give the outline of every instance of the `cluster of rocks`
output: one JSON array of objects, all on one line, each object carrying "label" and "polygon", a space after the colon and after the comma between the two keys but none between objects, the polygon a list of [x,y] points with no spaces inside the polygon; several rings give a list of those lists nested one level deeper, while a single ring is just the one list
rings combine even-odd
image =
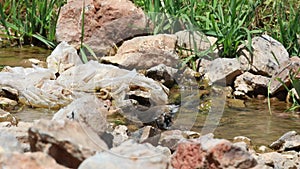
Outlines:
[{"label": "cluster of rocks", "polygon": [[[188,57],[191,51],[182,52],[177,50],[179,46],[189,49],[195,47],[190,40],[190,32],[185,30],[172,34],[162,34],[147,36],[141,36],[149,33],[153,27],[144,13],[131,2],[127,0],[87,0],[85,5],[85,43],[91,47],[100,58],[101,63],[92,60],[84,65],[77,53],[76,47],[80,41],[82,1],[78,0],[71,0],[62,9],[57,28],[57,40],[62,41],[47,59],[47,64],[46,68],[35,65],[31,68],[13,67],[5,67],[0,74],[0,93],[2,105],[0,113],[1,126],[0,133],[0,167],[5,168],[80,168],[174,168],[300,168],[299,135],[295,132],[288,133],[270,145],[274,152],[260,153],[253,150],[249,140],[237,138],[237,144],[223,139],[215,139],[212,134],[204,135],[194,132],[169,129],[172,122],[171,117],[175,112],[176,106],[168,105],[169,88],[178,83],[193,85],[193,79],[203,76],[208,78],[210,83],[223,84],[233,86],[233,93],[235,97],[243,98],[247,96],[265,94],[269,81],[278,77],[287,83],[289,76],[289,70],[297,69],[299,65],[298,59],[294,57],[289,58],[288,54],[280,43],[266,35],[254,38],[252,42],[253,51],[252,55],[241,45],[240,50],[241,54],[239,58],[218,58],[218,51],[211,51],[209,55],[213,60],[204,59],[198,60],[198,67],[196,72],[188,68],[183,72],[178,68],[180,57]],[[48,120],[39,119],[32,123],[19,122],[9,111],[16,111],[21,104],[35,108],[45,108],[57,110],[52,119]],[[109,123],[107,117],[117,113],[122,114],[125,118],[138,124],[143,127],[135,131],[130,131],[126,126]],[[197,31],[193,36],[200,43],[196,45],[198,51],[210,50],[210,46],[217,40],[203,35]],[[274,80],[270,87],[271,94],[275,95],[282,89],[281,84]],[[157,127],[150,126],[154,121]],[[145,71],[139,74],[136,70]]]}]

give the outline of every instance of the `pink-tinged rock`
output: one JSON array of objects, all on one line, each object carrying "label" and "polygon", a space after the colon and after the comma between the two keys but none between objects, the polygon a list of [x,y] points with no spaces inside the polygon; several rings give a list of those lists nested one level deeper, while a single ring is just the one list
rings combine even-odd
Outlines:
[{"label": "pink-tinged rock", "polygon": [[[138,8],[129,0],[86,0],[85,3],[84,38],[84,42],[93,49],[96,54],[101,55],[106,55],[110,53],[116,44],[118,44],[128,39],[140,34],[146,33],[147,22],[148,22],[142,10]],[[65,41],[73,45],[77,45],[80,43],[81,33],[81,17],[83,2],[82,0],[69,0],[66,5],[63,6],[58,20],[56,31],[56,37],[58,41]]]},{"label": "pink-tinged rock", "polygon": [[130,40],[124,42],[120,48],[115,56],[103,57],[101,61],[119,65],[127,69],[148,69],[157,65],[162,64],[174,68],[179,62],[179,58],[175,51],[176,43],[177,40],[175,35],[163,34],[157,34],[159,35],[147,36],[137,37]]},{"label": "pink-tinged rock", "polygon": [[33,153],[29,152],[24,154],[20,153],[2,154],[0,154],[0,168],[11,169],[67,169],[67,168],[56,163],[56,161],[48,155],[44,153],[40,152],[35,152]]},{"label": "pink-tinged rock", "polygon": [[257,164],[256,160],[246,151],[234,145],[227,140],[221,139],[213,139],[210,135],[206,135],[197,139],[189,140],[179,143],[176,152],[172,155],[171,160],[171,165],[176,169],[182,168],[187,169],[202,168],[213,169],[234,168],[247,169],[253,167]]}]

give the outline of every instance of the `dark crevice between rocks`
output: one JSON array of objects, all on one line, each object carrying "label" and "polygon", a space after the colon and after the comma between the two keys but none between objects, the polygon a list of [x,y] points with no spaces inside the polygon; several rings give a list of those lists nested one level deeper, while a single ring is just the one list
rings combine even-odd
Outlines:
[{"label": "dark crevice between rocks", "polygon": [[54,144],[52,144],[48,151],[48,154],[54,158],[57,162],[58,163],[67,167],[72,168],[78,168],[81,162],[85,159],[82,159],[82,161],[78,160],[79,159],[74,158],[74,156],[68,152],[66,150],[61,148],[61,146]]}]

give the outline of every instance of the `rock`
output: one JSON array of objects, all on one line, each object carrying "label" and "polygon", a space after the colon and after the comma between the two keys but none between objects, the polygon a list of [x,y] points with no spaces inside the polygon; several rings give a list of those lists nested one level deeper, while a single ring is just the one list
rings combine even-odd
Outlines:
[{"label": "rock", "polygon": [[4,111],[5,110],[0,109],[0,123],[3,122],[7,122],[11,123],[7,125],[11,126],[12,125],[17,126],[19,121],[17,118],[8,112]]},{"label": "rock", "polygon": [[128,136],[127,131],[128,133],[128,128],[124,125],[120,125],[116,126],[112,133],[113,137],[114,137],[113,140],[113,145],[114,147],[119,146],[119,145],[127,140],[128,140],[129,137]]},{"label": "rock", "polygon": [[295,131],[291,131],[286,133],[277,140],[270,145],[270,149],[271,148],[275,150],[282,151],[287,151],[294,150],[300,152],[300,135]]},{"label": "rock", "polygon": [[[269,89],[271,95],[273,95],[278,92],[282,90],[285,90],[284,85],[281,83],[284,82],[285,84],[285,85],[289,86],[290,82],[290,73],[293,73],[297,76],[294,77],[296,77],[300,75],[294,73],[299,73],[298,71],[300,67],[300,58],[298,57],[292,57],[287,61],[283,62],[279,67],[274,74],[271,79],[271,83]],[[283,82],[281,82],[278,80],[276,79],[279,79]]]},{"label": "rock", "polygon": [[1,130],[0,131],[0,157],[2,153],[20,152],[22,152],[22,150],[19,142],[16,138],[15,136],[10,133],[6,133],[5,131]]},{"label": "rock", "polygon": [[213,60],[205,71],[211,83],[220,83],[224,85],[227,84],[227,85],[231,85],[233,82],[236,76],[240,75],[242,73],[240,68],[240,64],[238,60],[235,58],[218,58],[214,60]]},{"label": "rock", "polygon": [[240,92],[246,94],[251,95],[255,95],[261,94],[266,95],[267,93],[268,84],[270,80],[270,78],[263,76],[259,75],[255,75],[249,72],[246,72],[241,75],[237,77],[236,78],[234,82],[235,91],[234,94],[236,97],[240,96]]},{"label": "rock", "polygon": [[165,131],[161,133],[161,136],[159,140],[159,145],[163,146],[164,147],[168,147],[171,151],[175,151],[179,142],[186,139],[184,137],[182,131],[178,130],[168,130],[170,131]]},{"label": "rock", "polygon": [[176,82],[175,76],[178,71],[179,70],[171,67],[169,67],[163,64],[159,64],[159,65],[153,67],[147,70],[145,75],[150,78],[155,79],[153,80],[159,81],[166,86],[166,87],[171,88]]},{"label": "rock", "polygon": [[54,169],[52,168],[59,169],[67,169],[67,168],[56,163],[56,161],[48,155],[41,152],[37,152],[31,153],[32,152],[29,152],[25,153],[13,153],[8,155],[2,154],[0,152],[0,168],[15,169],[24,169],[28,168],[33,169]]},{"label": "rock", "polygon": [[77,168],[83,160],[93,155],[97,152],[100,152],[108,149],[106,144],[94,131],[87,127],[75,121],[64,120],[56,121],[40,120],[34,124],[34,126],[29,129],[29,139],[31,151],[42,151],[48,154],[54,158],[58,163],[71,168]]},{"label": "rock", "polygon": [[102,62],[106,62],[118,65],[125,68],[130,70],[133,69],[148,69],[152,67],[156,66],[160,64],[163,64],[167,66],[175,68],[179,62],[179,58],[175,51],[176,43],[176,35],[161,34],[157,34],[159,35],[137,37],[130,40],[124,42],[118,50],[117,54],[114,56],[105,57],[101,58]]},{"label": "rock", "polygon": [[80,58],[77,53],[76,49],[68,44],[67,42],[63,41],[54,49],[50,56],[48,56],[46,60],[47,64],[47,66],[52,72],[58,76],[63,72],[71,67],[83,64]]},{"label": "rock", "polygon": [[[22,151],[20,152],[26,152],[30,150],[30,148],[28,138],[28,130],[31,126],[32,128],[32,123],[28,122],[24,122],[20,121],[18,124],[18,126],[13,126],[7,127],[7,124],[4,123],[0,123],[0,131],[7,134],[14,136],[17,139]],[[12,142],[8,144],[15,144]]]},{"label": "rock", "polygon": [[8,110],[11,110],[18,104],[17,101],[9,99],[10,98],[6,98],[0,97],[0,108],[10,111]]},{"label": "rock", "polygon": [[[84,37],[84,43],[86,44],[99,56],[107,55],[117,45],[127,39],[134,37],[134,36],[144,34],[148,32],[147,28],[148,22],[145,15],[142,10],[138,8],[129,0],[86,0],[85,3]],[[56,31],[56,38],[58,42],[65,41],[75,46],[80,43],[81,33],[81,18],[82,6],[83,4],[81,0],[72,0],[62,7],[58,20]]]},{"label": "rock", "polygon": [[135,92],[145,93],[145,95],[149,96],[149,102],[153,105],[165,105],[168,101],[168,89],[159,83],[138,73],[134,70],[130,71],[116,67],[116,66],[101,64],[95,61],[89,61],[88,63],[71,68],[61,74],[57,80],[58,83],[68,89],[75,89],[73,93],[77,92],[78,98],[83,94],[88,93],[97,92],[99,93],[101,89],[104,90],[109,91],[109,93],[114,100],[117,107],[120,107],[127,104],[131,99],[127,97],[131,92]]},{"label": "rock", "polygon": [[160,130],[151,126],[146,126],[132,133],[130,138],[134,140],[139,143],[149,143],[153,145],[153,146],[157,146],[160,138],[160,135],[161,131],[158,131]]},{"label": "rock", "polygon": [[66,105],[70,102],[70,97],[71,93],[67,92],[61,85],[57,84],[54,80],[56,78],[54,73],[51,70],[35,66],[31,68],[13,67],[15,68],[5,67],[1,73],[0,71],[0,85],[2,89],[10,99],[18,100],[18,103],[24,104],[32,107],[51,108],[56,109]]},{"label": "rock", "polygon": [[156,148],[149,144],[148,143],[144,144],[139,144],[135,143],[131,140],[129,140],[117,147],[113,148],[108,152],[99,153],[85,160],[79,167],[79,169],[96,169],[100,168],[121,169],[141,169],[139,168],[148,169],[166,169],[168,166],[168,157],[164,154],[166,151],[160,148]]},{"label": "rock", "polygon": [[72,103],[65,107],[61,109],[53,116],[52,120],[66,120],[64,119],[79,121],[81,125],[82,124],[94,130],[93,131],[100,135],[104,132],[105,132],[107,128],[107,124],[106,117],[108,113],[109,107],[105,102],[100,100],[96,97],[93,95],[87,95],[74,100]]},{"label": "rock", "polygon": [[[203,33],[199,31],[192,31],[184,30],[182,31],[176,32],[175,34],[177,37],[177,44],[179,47],[180,48],[178,52],[182,54],[182,55],[186,57],[193,54],[195,53],[190,51],[202,52],[205,51],[210,50],[211,46],[217,41],[217,38],[213,37],[208,37]],[[210,52],[209,55],[214,58],[218,57],[218,51],[212,51],[214,52]]]},{"label": "rock", "polygon": [[246,71],[250,71],[250,70],[256,73],[261,75],[272,76],[276,71],[281,64],[289,59],[289,55],[287,51],[284,46],[274,39],[267,35],[263,35],[260,37],[254,37],[252,40],[253,55],[249,55],[251,54],[245,49],[242,48],[245,46],[241,46],[241,54],[239,58],[241,65],[242,70]]},{"label": "rock", "polygon": [[296,153],[288,155],[289,154],[282,154],[275,152],[269,152],[271,153],[266,153],[258,155],[258,157],[256,157],[258,162],[258,165],[253,169],[267,169],[272,168],[288,169],[296,169],[300,168],[300,155]]},{"label": "rock", "polygon": [[247,152],[236,146],[235,146],[227,140],[221,139],[213,139],[211,135],[206,135],[197,139],[189,140],[179,143],[177,149],[171,158],[171,164],[175,169],[184,167],[185,168],[209,168],[207,169],[214,168],[245,168],[243,169],[254,167],[257,163],[255,159]]}]

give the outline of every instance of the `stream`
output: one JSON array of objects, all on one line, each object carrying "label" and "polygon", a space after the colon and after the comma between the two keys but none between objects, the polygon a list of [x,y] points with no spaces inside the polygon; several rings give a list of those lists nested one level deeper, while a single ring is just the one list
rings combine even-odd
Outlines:
[{"label": "stream", "polygon": [[[293,130],[300,132],[300,114],[289,112],[284,112],[287,108],[287,104],[279,101],[273,101],[271,105],[272,114],[270,112],[266,101],[260,100],[250,100],[245,103],[247,107],[243,108],[231,108],[226,105],[218,125],[214,132],[216,138],[223,138],[231,140],[236,136],[245,136],[251,138],[254,145],[268,145],[276,140],[286,132]],[[45,62],[47,56],[50,55],[51,51],[35,47],[25,47],[21,48],[0,48],[0,68],[7,65],[10,66],[17,66],[30,67],[31,63],[27,60],[30,58],[34,58]],[[26,107],[23,107],[20,112],[14,114],[22,121],[32,121],[39,118],[52,119],[53,114],[57,111],[45,109],[34,109]],[[191,129],[200,133],[208,114],[201,114],[199,113],[195,123]]]}]

